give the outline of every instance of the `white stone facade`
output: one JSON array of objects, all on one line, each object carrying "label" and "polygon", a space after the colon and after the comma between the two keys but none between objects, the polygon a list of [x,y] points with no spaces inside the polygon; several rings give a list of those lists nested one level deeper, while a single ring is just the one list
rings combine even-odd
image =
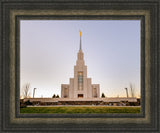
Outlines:
[{"label": "white stone facade", "polygon": [[100,85],[98,84],[92,84],[91,82],[91,78],[87,78],[87,66],[85,64],[84,59],[84,55],[81,48],[81,39],[80,41],[80,47],[79,51],[77,55],[77,59],[76,64],[74,67],[74,78],[70,78],[70,83],[68,84],[62,84],[61,87],[61,98],[99,98],[100,96]]}]

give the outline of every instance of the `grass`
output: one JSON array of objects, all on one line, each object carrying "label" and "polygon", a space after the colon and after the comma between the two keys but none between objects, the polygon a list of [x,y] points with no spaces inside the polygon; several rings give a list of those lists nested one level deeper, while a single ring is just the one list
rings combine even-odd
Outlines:
[{"label": "grass", "polygon": [[78,113],[88,113],[86,114],[93,113],[140,113],[140,107],[117,107],[101,106],[93,106],[95,107],[89,106],[85,107],[81,106],[81,107],[70,106],[56,107],[58,106],[54,107],[53,106],[51,107],[32,107],[20,108],[20,113],[71,113],[69,114]]}]

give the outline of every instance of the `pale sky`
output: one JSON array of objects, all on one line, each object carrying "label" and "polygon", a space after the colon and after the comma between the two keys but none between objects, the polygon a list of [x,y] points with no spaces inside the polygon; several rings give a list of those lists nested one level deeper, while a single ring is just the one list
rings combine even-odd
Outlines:
[{"label": "pale sky", "polygon": [[[136,96],[140,97],[140,20],[21,20],[20,25],[20,51],[21,55],[20,64],[20,71],[21,75],[20,79],[21,93],[22,91],[22,86],[26,83],[31,83],[31,98],[32,96],[33,88],[37,88],[35,93],[35,97],[52,97],[53,94],[61,94],[61,84],[69,84],[69,78],[73,77],[74,66],[76,63],[80,40],[79,29],[82,31],[82,48],[84,55],[85,65],[87,65],[87,74],[89,78],[92,78],[92,84],[100,84],[100,95],[103,91],[107,97],[121,97],[126,96],[126,92],[124,88],[129,88],[130,83],[134,84]],[[130,89],[129,90],[129,96],[131,96]]]}]

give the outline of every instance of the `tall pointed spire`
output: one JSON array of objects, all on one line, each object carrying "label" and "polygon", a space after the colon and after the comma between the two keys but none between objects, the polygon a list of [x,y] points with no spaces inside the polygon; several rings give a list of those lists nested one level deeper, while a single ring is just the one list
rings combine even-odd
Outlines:
[{"label": "tall pointed spire", "polygon": [[82,34],[81,30],[79,30],[80,34],[80,49],[79,50],[83,49],[82,48],[81,43],[81,38]]},{"label": "tall pointed spire", "polygon": [[80,45],[79,50],[77,54],[77,60],[78,58],[77,62],[80,62],[83,64],[85,64],[81,62],[85,62],[84,61],[83,58],[82,46],[81,43],[81,38],[82,34],[81,30],[79,30],[80,34]]}]

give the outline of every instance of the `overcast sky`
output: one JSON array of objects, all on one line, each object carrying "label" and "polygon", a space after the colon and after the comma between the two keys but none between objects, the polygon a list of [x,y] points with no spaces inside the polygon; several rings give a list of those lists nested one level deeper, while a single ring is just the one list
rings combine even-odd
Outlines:
[{"label": "overcast sky", "polygon": [[[31,95],[32,97],[33,88],[37,88],[36,90],[35,97],[51,97],[54,93],[60,95],[61,91],[61,84],[69,84],[69,78],[73,77],[74,66],[76,63],[80,40],[79,29],[82,31],[82,49],[84,53],[84,59],[87,66],[88,77],[92,79],[92,83],[96,84],[100,84],[100,93],[104,92],[107,97],[121,97],[126,96],[125,87],[129,87],[130,83],[134,84],[136,96],[140,96],[140,20],[21,20],[20,25],[20,51],[21,55],[20,64],[20,69],[21,75],[20,79],[21,93],[24,83],[31,83]],[[129,91],[129,97],[130,95],[130,89]]]}]

